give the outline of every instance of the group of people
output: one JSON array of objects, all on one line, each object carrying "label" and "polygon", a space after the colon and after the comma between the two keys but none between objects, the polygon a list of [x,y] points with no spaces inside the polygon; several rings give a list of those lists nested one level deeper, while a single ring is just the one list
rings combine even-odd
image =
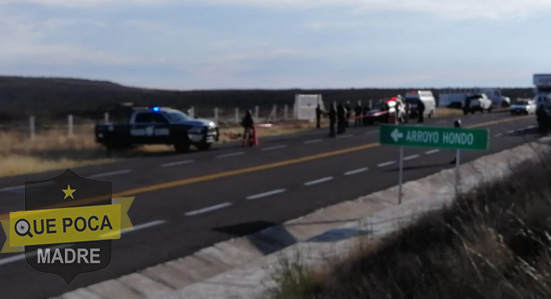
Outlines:
[{"label": "group of people", "polygon": [[[349,120],[351,116],[351,107],[348,101],[344,106],[341,102],[337,105],[331,105],[328,112],[323,112],[319,104],[318,104],[316,108],[316,124],[317,128],[320,128],[321,114],[328,115],[330,124],[329,125],[330,131],[329,136],[334,137],[338,134],[344,133],[349,125]],[[335,125],[338,126],[335,131]]]},{"label": "group of people", "polygon": [[405,123],[409,122],[410,115],[416,117],[418,123],[424,123],[425,105],[420,99],[415,102],[415,106],[416,104],[415,110],[412,110],[409,102],[405,101],[399,94],[396,98],[395,113],[395,119],[400,123]]},{"label": "group of people", "polygon": [[349,100],[344,104],[340,103],[336,104],[332,104],[327,111],[323,111],[318,103],[316,110],[316,124],[317,128],[320,128],[321,116],[324,115],[329,117],[329,127],[330,131],[329,136],[334,137],[338,134],[346,133],[346,128],[350,126],[350,121],[352,116],[352,112],[354,112],[354,126],[364,126],[368,124],[366,116],[371,108],[368,106],[362,106],[358,103],[352,111]]},{"label": "group of people", "polygon": [[[345,133],[347,127],[349,126],[352,113],[352,109],[348,100],[344,105],[341,103],[331,105],[328,111],[322,111],[320,104],[317,105],[316,110],[316,124],[317,128],[320,128],[321,116],[325,115],[329,117],[329,136],[334,137],[338,134]],[[244,129],[243,140],[243,145],[244,147],[248,139],[249,141],[249,145],[254,145],[255,134],[254,123],[251,110],[248,109],[241,123]],[[411,112],[408,103],[404,101],[401,96],[398,96],[396,101],[395,110],[395,118],[401,122],[408,122],[409,117]],[[366,116],[371,109],[368,105],[361,107],[359,101],[354,108],[354,126],[366,126],[369,122]],[[415,114],[418,118],[418,123],[423,123],[425,106],[422,101],[417,101]]]}]

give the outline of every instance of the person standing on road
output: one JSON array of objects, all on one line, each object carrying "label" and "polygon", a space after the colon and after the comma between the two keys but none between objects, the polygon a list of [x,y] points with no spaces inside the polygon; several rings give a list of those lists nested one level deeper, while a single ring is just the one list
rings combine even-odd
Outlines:
[{"label": "person standing on road", "polygon": [[[461,119],[460,121],[459,119],[454,121],[454,127],[457,128],[461,128]],[[457,152],[459,150],[453,150],[454,155],[454,159],[449,163],[451,164],[456,164]]]},{"label": "person standing on road", "polygon": [[316,118],[317,128],[320,128],[321,113],[322,113],[319,102],[316,108]]},{"label": "person standing on road", "polygon": [[419,100],[418,103],[417,107],[418,111],[418,123],[423,123],[424,121],[424,114],[425,106],[422,100]]},{"label": "person standing on road", "polygon": [[346,111],[346,110],[342,104],[343,103],[339,103],[337,107],[337,134],[340,134],[345,132]]},{"label": "person standing on road", "polygon": [[335,137],[335,125],[337,117],[337,113],[335,109],[334,104],[331,104],[329,111],[329,117],[330,123],[329,128],[330,130],[329,137]]},{"label": "person standing on road", "polygon": [[345,107],[346,118],[345,123],[345,127],[349,127],[349,125],[351,114],[351,108],[350,103],[351,102],[347,101]]},{"label": "person standing on road", "polygon": [[355,113],[355,126],[361,126],[362,122],[362,117],[361,119],[362,112],[362,108],[360,104],[360,102],[358,102],[355,107],[354,109]]},{"label": "person standing on road", "polygon": [[244,147],[245,146],[245,142],[249,140],[251,137],[252,132],[254,125],[254,121],[253,119],[251,110],[247,110],[246,114],[242,120],[241,125],[243,126],[244,130],[243,138],[243,142],[242,146]]},{"label": "person standing on road", "polygon": [[369,112],[371,109],[371,107],[367,105],[365,105],[362,112],[363,114],[362,122],[363,126],[367,126],[369,123],[367,116]]}]

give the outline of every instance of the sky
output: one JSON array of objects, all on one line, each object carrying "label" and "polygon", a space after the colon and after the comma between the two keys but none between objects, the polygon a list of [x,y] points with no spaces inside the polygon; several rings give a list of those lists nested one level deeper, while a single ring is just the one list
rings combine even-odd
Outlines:
[{"label": "sky", "polygon": [[551,39],[548,32],[551,27],[551,0],[243,0],[0,0],[0,75],[62,77],[112,81],[126,86],[180,90],[217,89],[345,88],[458,87],[532,87],[533,73],[551,73]]}]

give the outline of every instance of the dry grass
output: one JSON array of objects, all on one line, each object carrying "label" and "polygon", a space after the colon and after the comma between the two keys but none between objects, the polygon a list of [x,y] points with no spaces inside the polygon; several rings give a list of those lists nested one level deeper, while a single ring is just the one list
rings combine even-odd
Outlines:
[{"label": "dry grass", "polygon": [[39,134],[33,142],[24,134],[0,132],[0,167],[0,177],[53,170],[114,161],[116,159],[106,157],[105,151],[100,147],[94,143],[93,135],[87,134],[77,135],[71,138],[67,136],[65,132],[54,130]]},{"label": "dry grass", "polygon": [[[301,273],[307,273],[309,277],[301,279],[308,283],[281,284],[272,290],[271,298],[422,298],[426,299],[439,298],[461,299],[466,298],[551,298],[551,173],[548,167],[551,163],[551,159],[542,163],[527,163],[516,169],[515,174],[498,182],[487,184],[462,197],[449,208],[428,214],[415,224],[389,236],[374,250],[357,251],[323,273],[313,273],[307,269],[301,269]],[[284,281],[285,277],[300,267],[290,265],[276,275],[278,282]]]},{"label": "dry grass", "polygon": [[[148,145],[129,150],[115,152],[108,156],[106,150],[101,146],[95,143],[93,132],[89,127],[77,130],[72,138],[68,136],[65,128],[55,128],[45,131],[38,132],[34,141],[30,140],[28,134],[13,132],[0,132],[0,177],[2,177],[76,167],[88,165],[107,163],[134,157],[166,155],[175,153],[173,147],[166,145]],[[288,123],[267,128],[259,128],[259,137],[291,134],[315,127],[313,123]],[[222,129],[223,134],[220,142],[224,143],[241,138],[230,138],[231,134],[241,134],[243,129],[236,127],[228,127]]]},{"label": "dry grass", "polygon": [[[268,126],[257,125],[256,128],[259,138],[265,137],[287,135],[294,134],[310,130],[316,127],[314,122],[281,122],[283,123],[268,124]],[[242,139],[243,129],[244,128],[236,126],[227,126],[221,125],[221,135],[220,142],[225,143]]]},{"label": "dry grass", "polygon": [[[174,153],[173,147],[165,145],[154,145],[142,146],[134,150],[122,151],[108,157],[104,149],[95,143],[91,126],[83,126],[75,129],[74,137],[68,137],[66,129],[62,126],[51,126],[49,130],[38,132],[34,141],[30,141],[28,135],[12,132],[0,132],[0,177],[31,173],[96,164],[107,163],[122,159],[143,156]],[[315,122],[296,121],[275,123],[270,127],[258,127],[258,138],[294,134],[314,129]],[[242,140],[243,128],[227,123],[221,123],[221,136],[220,143],[225,143]],[[439,117],[460,114],[462,110],[439,108],[435,117]],[[323,118],[322,125],[326,128],[328,124],[327,118]]]},{"label": "dry grass", "polygon": [[442,108],[436,108],[436,110],[434,114],[434,117],[439,117],[458,116],[463,115],[463,111],[460,109]]}]

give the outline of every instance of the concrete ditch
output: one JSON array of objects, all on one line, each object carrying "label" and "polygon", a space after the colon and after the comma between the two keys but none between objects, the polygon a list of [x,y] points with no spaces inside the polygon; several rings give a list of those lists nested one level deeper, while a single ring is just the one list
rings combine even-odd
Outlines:
[{"label": "concrete ditch", "polygon": [[[310,214],[261,231],[252,235],[231,239],[201,250],[192,255],[167,262],[115,279],[102,282],[55,297],[67,299],[83,298],[261,298],[267,288],[274,285],[271,275],[282,257],[293,258],[298,251],[307,263],[316,263],[345,254],[358,244],[358,237],[368,235],[374,240],[400,228],[428,211],[441,208],[453,201],[455,174],[454,169],[447,169],[418,180],[408,182],[403,185],[402,205],[397,204],[398,186],[335,205],[320,209]],[[481,183],[494,180],[510,173],[511,167],[528,160],[539,159],[537,155],[551,151],[551,138],[545,137],[537,141],[474,160],[460,166],[461,192],[466,192]]]}]

